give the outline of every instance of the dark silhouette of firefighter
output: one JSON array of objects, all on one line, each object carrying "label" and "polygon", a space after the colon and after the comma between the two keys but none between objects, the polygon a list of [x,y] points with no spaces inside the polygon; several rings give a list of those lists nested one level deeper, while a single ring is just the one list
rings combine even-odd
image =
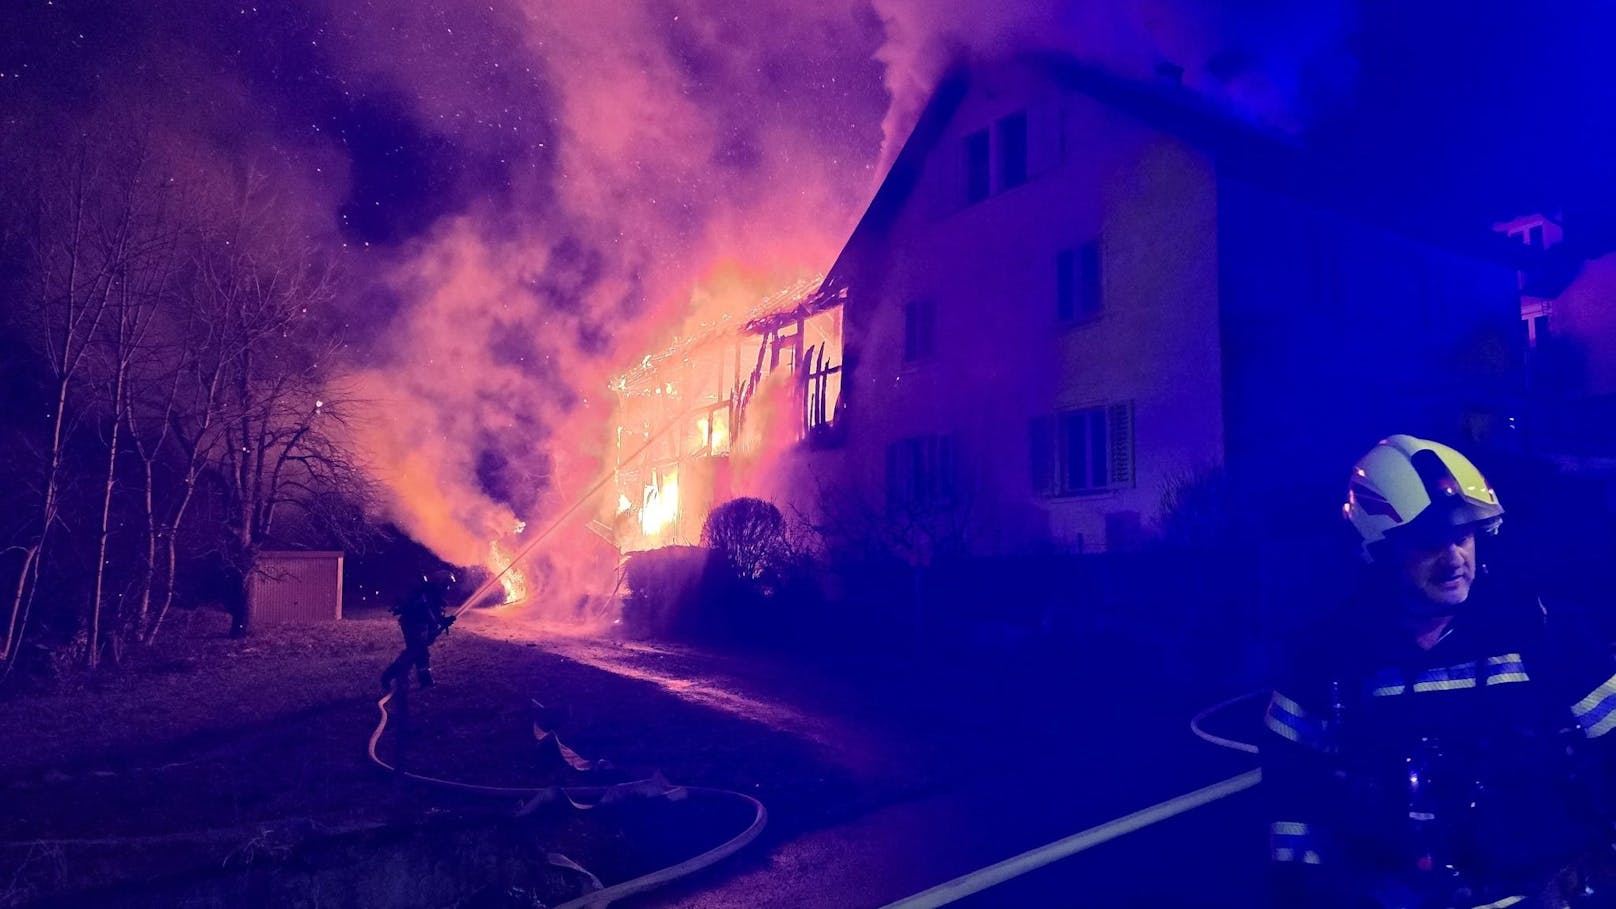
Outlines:
[{"label": "dark silhouette of firefighter", "polygon": [[430,645],[454,623],[455,617],[445,613],[448,603],[448,596],[456,581],[455,575],[447,570],[438,570],[425,577],[417,589],[394,606],[392,611],[397,615],[405,644],[404,649],[382,674],[381,681],[384,690],[391,690],[395,681],[407,681],[409,670],[413,665],[419,686],[426,687],[433,683],[430,667]]},{"label": "dark silhouette of firefighter", "polygon": [[1267,712],[1262,775],[1271,813],[1270,843],[1279,906],[1289,909],[1563,909],[1612,905],[1609,784],[1616,757],[1616,660],[1585,619],[1508,574],[1508,564],[1487,566],[1505,512],[1493,487],[1467,458],[1447,445],[1395,434],[1377,445],[1353,467],[1343,513],[1361,538],[1366,564],[1362,587],[1293,654],[1293,666],[1277,683]]}]

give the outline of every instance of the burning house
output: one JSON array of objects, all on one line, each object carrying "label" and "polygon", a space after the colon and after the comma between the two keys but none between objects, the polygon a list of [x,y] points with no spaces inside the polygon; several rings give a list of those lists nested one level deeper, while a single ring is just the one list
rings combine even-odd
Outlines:
[{"label": "burning house", "polygon": [[698,543],[705,518],[713,506],[738,495],[780,498],[781,463],[798,444],[830,440],[837,429],[842,385],[842,303],[847,292],[829,287],[819,275],[777,291],[738,316],[726,312],[697,323],[695,329],[611,381],[618,404],[611,443],[614,477],[593,528],[622,552]]},{"label": "burning house", "polygon": [[1329,514],[1342,459],[1393,428],[1445,437],[1509,411],[1520,384],[1517,292],[1509,244],[1485,229],[1449,231],[1396,195],[1329,170],[1290,140],[1237,120],[1177,84],[1120,81],[1064,55],[1034,55],[996,64],[956,68],[939,86],[834,266],[828,280],[846,288],[846,377],[841,407],[842,499],[890,528],[914,527],[908,546],[916,558],[945,544],[953,552],[1100,551],[1135,546],[1158,528],[1166,491],[1194,477],[1227,476],[1233,502],[1259,527],[1270,514]]},{"label": "burning house", "polygon": [[1293,507],[1328,514],[1339,460],[1393,427],[1440,437],[1491,424],[1514,404],[1520,383],[1519,304],[1510,243],[1480,227],[1472,234],[1435,228],[1422,214],[1323,169],[1291,141],[1232,118],[1179,85],[1126,82],[1058,54],[955,69],[940,85],[826,277],[781,290],[739,317],[715,317],[616,378],[615,483],[595,529],[625,551],[696,542],[712,504],[750,494],[814,515],[826,530],[923,561],[936,552],[987,555],[1034,551],[1096,552],[1134,547],[1159,529],[1165,493],[1197,477],[1221,476],[1255,521]]}]

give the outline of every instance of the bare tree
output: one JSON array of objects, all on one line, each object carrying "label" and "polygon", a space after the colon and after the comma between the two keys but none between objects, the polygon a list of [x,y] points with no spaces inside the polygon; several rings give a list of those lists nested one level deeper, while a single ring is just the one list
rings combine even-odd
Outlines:
[{"label": "bare tree", "polygon": [[226,490],[231,559],[241,575],[242,589],[237,603],[235,633],[246,634],[253,612],[251,576],[257,570],[259,554],[289,513],[327,537],[356,541],[369,530],[363,515],[374,493],[345,439],[353,403],[342,388],[336,364],[342,346],[332,340],[322,315],[329,310],[335,291],[335,268],[304,242],[269,231],[268,205],[274,200],[256,176],[245,187],[232,237],[212,243],[200,261],[204,295],[200,312],[217,347],[208,392],[217,395],[219,432],[207,454]]},{"label": "bare tree", "polygon": [[[122,431],[132,418],[132,390],[138,369],[150,358],[148,348],[159,305],[175,274],[176,232],[170,227],[160,186],[167,182],[155,178],[143,160],[127,178],[132,240],[112,279],[108,317],[104,319],[102,344],[106,377],[102,393],[110,410],[107,464],[102,497],[94,588],[92,597],[87,662],[92,669],[98,665],[103,647],[102,620],[105,607],[109,543],[112,536],[112,509],[120,457],[124,453]],[[149,596],[149,582],[153,543],[148,537],[146,558],[138,582],[143,603]],[[129,617],[119,615],[113,653],[119,652]],[[148,460],[145,491],[148,517],[152,507],[151,465]]]},{"label": "bare tree", "polygon": [[134,217],[127,193],[117,192],[111,174],[116,165],[105,151],[81,141],[66,156],[43,157],[27,205],[28,229],[23,233],[30,284],[26,316],[48,368],[53,400],[49,439],[42,454],[43,469],[34,506],[36,517],[26,539],[19,546],[22,557],[15,580],[0,659],[10,662],[24,636],[45,553],[61,514],[66,441],[87,411],[78,394],[88,358],[107,313],[115,282],[130,247]]}]

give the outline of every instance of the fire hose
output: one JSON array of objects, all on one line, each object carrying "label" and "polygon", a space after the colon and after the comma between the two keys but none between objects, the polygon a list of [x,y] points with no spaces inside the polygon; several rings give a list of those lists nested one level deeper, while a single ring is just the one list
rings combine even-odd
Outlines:
[{"label": "fire hose", "polygon": [[1189,723],[1192,733],[1206,742],[1220,747],[1251,754],[1259,754],[1259,747],[1255,744],[1219,736],[1205,731],[1203,724],[1208,717],[1244,701],[1269,694],[1269,689],[1258,689],[1243,693],[1208,707],[1196,714]]},{"label": "fire hose", "polygon": [[[595,891],[561,904],[555,909],[594,909],[608,905],[613,901],[650,890],[709,867],[739,851],[760,835],[767,822],[767,810],[759,800],[743,793],[711,787],[680,786],[667,790],[666,795],[687,794],[710,798],[740,800],[753,810],[753,820],[740,834],[691,858],[632,879]],[[390,719],[388,708],[396,692],[390,691],[378,701],[379,720],[369,739],[367,749],[370,760],[381,768],[411,781],[439,788],[482,795],[511,796],[529,799],[530,806],[547,797],[557,796],[565,799],[574,809],[585,810],[610,801],[615,793],[659,785],[656,781],[642,781],[611,786],[598,785],[563,787],[505,786],[480,784],[435,777],[402,770],[378,756],[378,747]]]}]

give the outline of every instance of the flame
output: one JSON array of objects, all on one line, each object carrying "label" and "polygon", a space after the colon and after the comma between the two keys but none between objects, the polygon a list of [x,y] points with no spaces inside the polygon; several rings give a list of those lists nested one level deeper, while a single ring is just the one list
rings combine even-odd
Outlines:
[{"label": "flame", "polygon": [[527,598],[527,585],[525,575],[511,567],[511,559],[497,541],[490,541],[490,550],[489,567],[497,574],[503,572],[499,579],[505,593],[503,604],[512,604]]},{"label": "flame", "polygon": [[649,484],[645,487],[641,518],[641,527],[646,537],[657,537],[678,518],[678,480],[677,471],[666,471],[660,478],[660,483]]},{"label": "flame", "polygon": [[616,455],[617,482],[601,500],[599,518],[621,552],[689,542],[715,504],[742,494],[773,499],[786,492],[778,473],[784,454],[804,438],[808,427],[829,423],[840,394],[842,302],[846,292],[822,291],[822,275],[763,273],[726,262],[692,291],[688,310],[666,348],[642,357],[608,383],[616,399],[610,446]]},{"label": "flame", "polygon": [[713,454],[720,454],[727,453],[730,447],[729,422],[728,409],[715,412],[711,428],[710,445]]}]

